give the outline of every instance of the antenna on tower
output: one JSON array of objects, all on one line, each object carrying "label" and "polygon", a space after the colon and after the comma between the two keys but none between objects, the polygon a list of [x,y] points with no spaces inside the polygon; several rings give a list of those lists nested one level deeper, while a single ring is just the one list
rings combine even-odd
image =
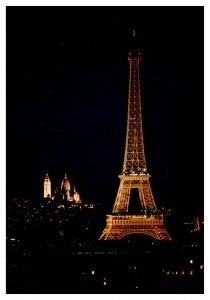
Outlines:
[{"label": "antenna on tower", "polygon": [[133,37],[135,37],[135,30],[133,30]]}]

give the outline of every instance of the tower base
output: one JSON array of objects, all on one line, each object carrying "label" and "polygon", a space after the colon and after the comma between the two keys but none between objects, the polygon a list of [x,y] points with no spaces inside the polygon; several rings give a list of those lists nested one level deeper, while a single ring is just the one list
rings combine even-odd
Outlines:
[{"label": "tower base", "polygon": [[130,234],[140,234],[147,235],[156,239],[157,240],[172,240],[164,225],[164,220],[163,215],[157,216],[135,215],[128,215],[122,216],[108,215],[106,220],[107,224],[100,237],[99,240],[119,240],[126,236]]}]

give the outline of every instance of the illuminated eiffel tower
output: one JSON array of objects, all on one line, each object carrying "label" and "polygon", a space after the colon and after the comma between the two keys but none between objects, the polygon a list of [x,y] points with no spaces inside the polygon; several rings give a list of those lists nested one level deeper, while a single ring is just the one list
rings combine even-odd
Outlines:
[{"label": "illuminated eiffel tower", "polygon": [[[137,47],[133,47],[132,52],[131,50],[128,57],[130,68],[128,105],[127,126],[126,142],[123,169],[121,175],[119,175],[120,180],[120,184],[112,212],[112,214],[107,215],[106,226],[98,240],[120,240],[125,236],[131,234],[141,234],[150,236],[158,240],[171,240],[171,238],[164,226],[164,218],[162,214],[158,213],[150,185],[149,180],[150,175],[147,171],[144,148],[141,105],[139,68],[141,59],[141,54]],[[138,189],[138,194],[142,210],[141,209],[140,214],[128,214],[128,210],[130,198],[131,189]],[[135,41],[135,31],[133,31],[133,38]]]}]

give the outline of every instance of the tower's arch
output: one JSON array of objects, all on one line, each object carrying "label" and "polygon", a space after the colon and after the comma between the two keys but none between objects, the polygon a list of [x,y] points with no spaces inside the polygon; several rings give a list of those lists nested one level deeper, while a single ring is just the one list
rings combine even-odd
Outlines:
[{"label": "tower's arch", "polygon": [[147,236],[156,240],[161,240],[160,236],[154,231],[154,232],[147,230],[143,230],[143,229],[141,230],[132,230],[122,231],[119,235],[119,240],[121,240],[125,238],[126,237],[133,235]]}]

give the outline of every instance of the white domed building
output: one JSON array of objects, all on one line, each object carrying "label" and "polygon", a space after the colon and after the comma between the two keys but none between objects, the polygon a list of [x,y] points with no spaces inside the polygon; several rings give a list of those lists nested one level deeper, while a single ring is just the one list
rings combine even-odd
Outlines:
[{"label": "white domed building", "polygon": [[56,197],[57,194],[59,198],[61,196],[64,201],[64,199],[71,202],[75,201],[77,205],[78,204],[81,205],[82,203],[79,193],[76,190],[74,185],[73,189],[71,194],[71,186],[70,182],[67,177],[67,173],[66,172],[64,178],[62,181],[60,191],[57,186],[54,195],[53,194],[51,198],[51,182],[48,173],[46,173],[46,176],[44,182],[44,198],[49,197],[50,197],[53,201]]},{"label": "white domed building", "polygon": [[70,194],[71,186],[69,181],[67,177],[67,173],[65,173],[65,176],[61,184],[61,190],[63,193],[63,197],[67,199],[68,200],[70,200]]}]

